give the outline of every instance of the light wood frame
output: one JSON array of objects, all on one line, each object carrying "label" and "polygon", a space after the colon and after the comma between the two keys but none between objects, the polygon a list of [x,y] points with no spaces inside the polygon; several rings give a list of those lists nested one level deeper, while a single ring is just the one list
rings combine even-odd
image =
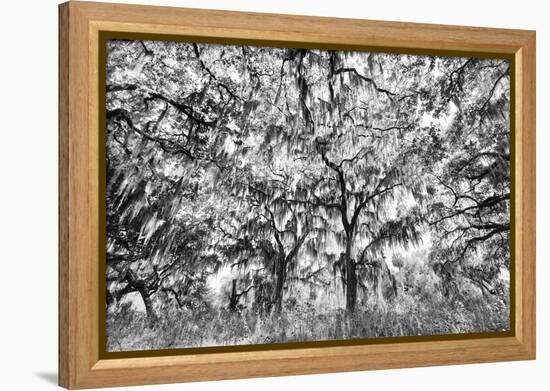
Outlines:
[{"label": "light wood frame", "polygon": [[[526,31],[312,17],[82,2],[71,2],[59,5],[59,385],[72,389],[83,388],[317,373],[530,359],[535,357],[535,31]],[[100,311],[97,299],[100,285],[99,258],[99,164],[100,148],[98,135],[100,102],[98,84],[99,35],[101,31],[143,33],[239,40],[256,40],[263,43],[276,42],[315,45],[349,46],[409,52],[443,51],[461,53],[507,55],[514,61],[511,97],[514,102],[511,123],[515,130],[515,151],[512,161],[514,194],[512,249],[514,260],[512,288],[515,299],[512,316],[514,333],[503,337],[355,345],[161,356],[103,359],[98,348]]]}]

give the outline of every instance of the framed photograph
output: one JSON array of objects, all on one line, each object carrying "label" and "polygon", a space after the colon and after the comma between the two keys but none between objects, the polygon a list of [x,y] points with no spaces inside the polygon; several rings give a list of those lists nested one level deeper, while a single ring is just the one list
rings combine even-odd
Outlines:
[{"label": "framed photograph", "polygon": [[67,389],[529,359],[535,359],[535,32],[527,31],[80,2],[60,4],[59,185],[59,383]]}]

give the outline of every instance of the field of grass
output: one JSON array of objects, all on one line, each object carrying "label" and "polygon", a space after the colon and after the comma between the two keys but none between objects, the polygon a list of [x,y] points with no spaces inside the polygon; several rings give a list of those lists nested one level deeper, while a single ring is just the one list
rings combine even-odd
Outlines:
[{"label": "field of grass", "polygon": [[196,311],[173,309],[153,321],[127,303],[122,303],[107,317],[107,351],[121,351],[233,345],[257,344],[386,337],[433,335],[501,331],[509,330],[509,306],[499,296],[481,297],[464,301],[449,301],[439,296],[421,303],[407,295],[401,295],[382,309],[371,306],[360,308],[353,314],[346,314],[344,310],[321,312],[312,304],[307,302],[303,304],[287,301],[281,313],[260,315],[255,311],[244,309],[235,312],[206,306]]}]

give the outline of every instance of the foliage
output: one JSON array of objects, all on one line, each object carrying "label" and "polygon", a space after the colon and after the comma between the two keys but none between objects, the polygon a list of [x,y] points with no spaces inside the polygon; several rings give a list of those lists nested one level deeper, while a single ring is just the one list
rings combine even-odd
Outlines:
[{"label": "foliage", "polygon": [[115,40],[108,42],[107,77],[107,310],[108,348],[114,350],[429,334],[499,330],[508,328],[509,210],[509,67],[507,61],[369,53],[164,42]]}]

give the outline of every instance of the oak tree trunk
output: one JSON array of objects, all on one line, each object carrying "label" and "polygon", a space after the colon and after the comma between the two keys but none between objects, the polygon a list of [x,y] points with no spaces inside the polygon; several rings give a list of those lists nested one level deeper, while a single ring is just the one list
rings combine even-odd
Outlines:
[{"label": "oak tree trunk", "polygon": [[286,277],[286,262],[284,258],[280,257],[277,262],[276,275],[276,281],[273,300],[275,311],[276,313],[280,313],[282,309],[283,290]]},{"label": "oak tree trunk", "polygon": [[355,311],[355,307],[357,295],[357,285],[356,266],[354,261],[351,256],[351,247],[353,240],[353,235],[347,235],[346,240],[345,260],[346,280],[346,308],[347,312],[351,313]]},{"label": "oak tree trunk", "polygon": [[151,297],[145,289],[138,289],[144,303],[145,308],[147,317],[151,320],[155,319],[155,315],[152,304]]},{"label": "oak tree trunk", "polygon": [[229,309],[231,311],[236,311],[239,298],[237,294],[236,286],[236,282],[237,282],[234,278],[232,281],[232,288],[230,296]]}]

